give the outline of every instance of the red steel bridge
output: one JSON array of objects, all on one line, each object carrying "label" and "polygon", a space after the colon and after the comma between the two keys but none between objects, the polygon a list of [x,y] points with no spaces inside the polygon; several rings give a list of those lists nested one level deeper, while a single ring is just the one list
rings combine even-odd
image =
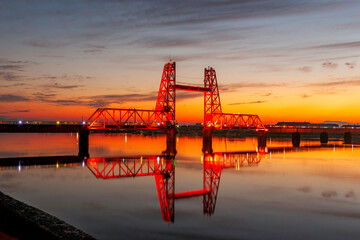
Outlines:
[{"label": "red steel bridge", "polygon": [[204,87],[176,84],[176,73],[175,62],[169,61],[164,67],[161,79],[156,105],[154,110],[127,109],[107,108],[98,108],[87,121],[88,130],[109,129],[124,129],[128,128],[145,129],[164,129],[174,127],[176,122],[175,113],[176,90],[180,90],[198,92],[204,93],[204,122],[203,124],[205,129],[216,129],[220,130],[237,129],[243,129],[264,130],[266,129],[262,123],[258,115],[246,114],[237,114],[223,113],[222,111],[216,73],[214,69],[210,67],[204,70]]},{"label": "red steel bridge", "polygon": [[129,177],[154,176],[163,220],[167,222],[174,222],[174,207],[176,199],[195,197],[203,196],[203,213],[207,215],[212,215],[215,210],[216,202],[220,181],[221,174],[223,169],[232,168],[239,169],[246,166],[256,166],[260,161],[265,151],[245,153],[220,153],[204,154],[202,159],[203,167],[203,188],[201,189],[178,193],[175,193],[175,159],[166,155],[119,158],[89,158],[86,165],[97,178],[104,179],[125,178]]}]

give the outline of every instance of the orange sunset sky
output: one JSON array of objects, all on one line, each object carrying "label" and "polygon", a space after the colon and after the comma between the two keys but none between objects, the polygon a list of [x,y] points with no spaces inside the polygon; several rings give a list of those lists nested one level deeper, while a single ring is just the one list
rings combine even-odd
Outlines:
[{"label": "orange sunset sky", "polygon": [[[0,120],[87,120],[97,107],[154,109],[163,66],[170,58],[176,62],[176,81],[182,83],[203,84],[204,67],[211,66],[215,68],[219,85],[223,112],[258,114],[264,123],[275,123],[279,121],[299,121],[322,122],[327,120],[346,121],[352,123],[360,123],[360,19],[360,2],[351,0],[343,1],[319,0],[255,1],[100,1],[0,1]],[[203,117],[203,95],[197,93],[177,92],[176,117],[179,122],[201,122]]]}]

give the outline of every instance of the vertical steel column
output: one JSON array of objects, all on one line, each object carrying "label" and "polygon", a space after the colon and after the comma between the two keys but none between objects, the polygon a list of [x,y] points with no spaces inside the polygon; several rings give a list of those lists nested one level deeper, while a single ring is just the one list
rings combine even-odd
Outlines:
[{"label": "vertical steel column", "polygon": [[202,132],[203,134],[203,145],[202,152],[205,153],[211,153],[213,152],[212,145],[212,136],[213,130],[211,129],[204,128]]},{"label": "vertical steel column", "polygon": [[174,157],[176,154],[177,153],[176,148],[176,129],[177,128],[174,127],[166,129],[166,135],[167,133],[166,142],[166,156],[170,157]]},{"label": "vertical steel column", "polygon": [[262,148],[266,147],[266,131],[264,130],[259,130],[258,133],[258,147],[259,149]]},{"label": "vertical steel column", "polygon": [[78,155],[79,157],[88,158],[89,156],[89,137],[90,131],[86,128],[82,129],[78,134],[79,134],[79,143],[78,141],[79,151]]}]

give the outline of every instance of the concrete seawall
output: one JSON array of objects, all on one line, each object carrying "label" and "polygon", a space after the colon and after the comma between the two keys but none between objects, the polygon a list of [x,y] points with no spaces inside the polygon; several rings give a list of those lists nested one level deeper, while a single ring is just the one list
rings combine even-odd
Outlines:
[{"label": "concrete seawall", "polygon": [[30,206],[0,192],[0,232],[4,232],[5,234],[9,235],[15,239],[45,239],[49,240],[58,239],[69,239],[92,240],[96,239],[89,235],[57,218],[46,213],[36,208]]}]

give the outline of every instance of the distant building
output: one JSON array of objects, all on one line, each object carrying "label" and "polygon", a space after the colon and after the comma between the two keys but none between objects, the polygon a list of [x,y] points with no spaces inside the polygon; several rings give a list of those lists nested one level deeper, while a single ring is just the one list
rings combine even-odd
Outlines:
[{"label": "distant building", "polygon": [[352,125],[350,123],[338,121],[325,121],[322,123],[320,124],[327,124],[325,125],[330,124],[336,124],[337,126],[341,127],[345,125]]},{"label": "distant building", "polygon": [[317,127],[326,127],[330,128],[335,127],[339,127],[339,125],[334,123],[313,123],[315,124],[311,124],[308,126]]}]

